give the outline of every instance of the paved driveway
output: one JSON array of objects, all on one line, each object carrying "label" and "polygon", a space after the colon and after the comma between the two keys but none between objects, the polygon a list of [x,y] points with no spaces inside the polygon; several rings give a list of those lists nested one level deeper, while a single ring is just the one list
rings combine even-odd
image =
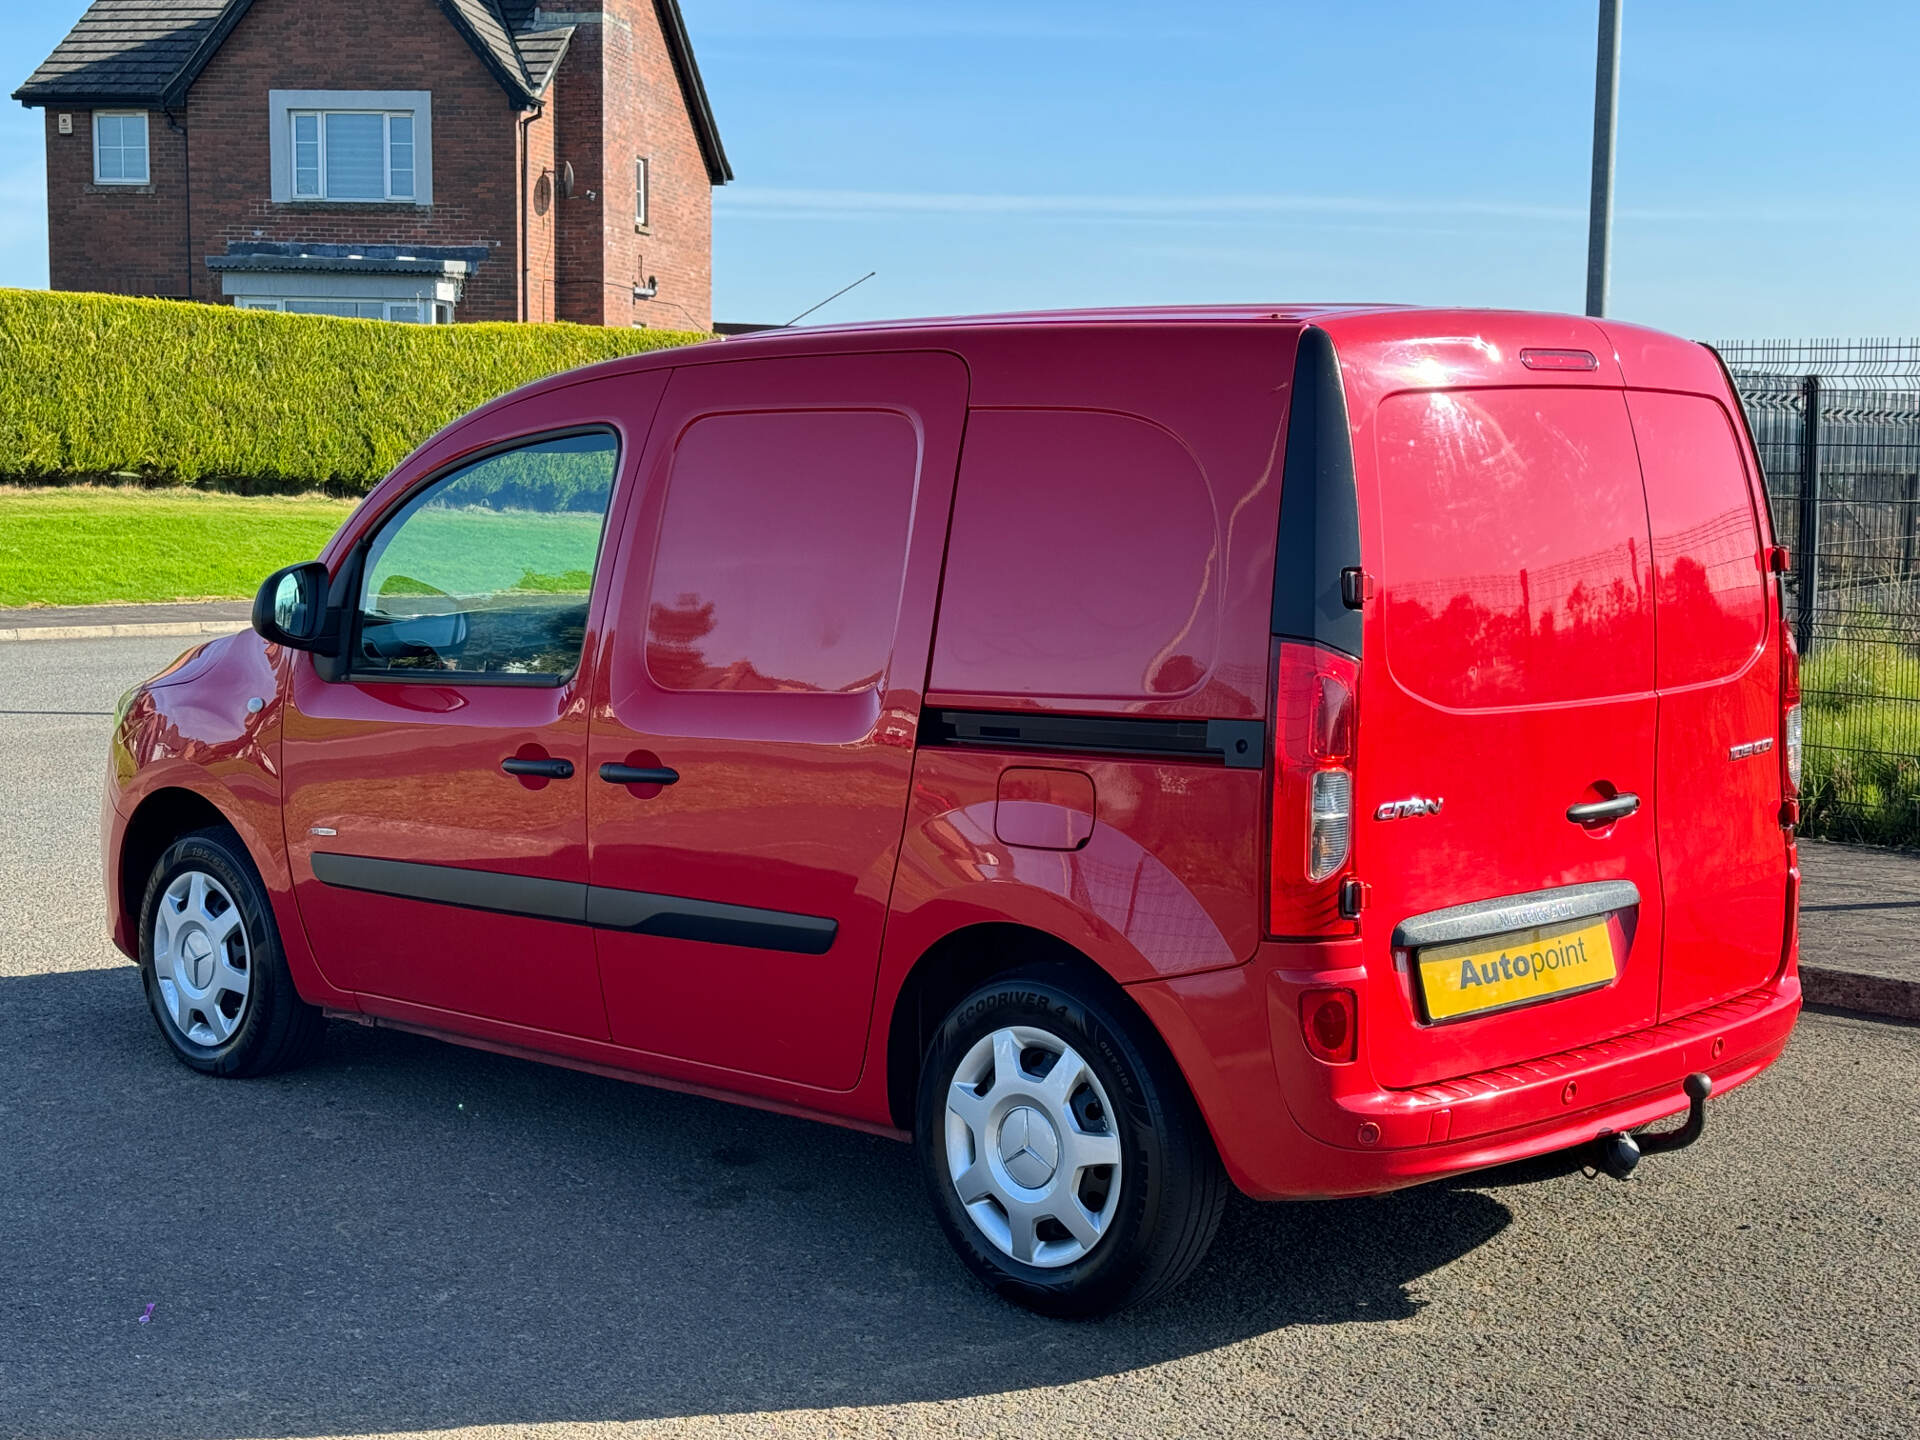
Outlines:
[{"label": "paved driveway", "polygon": [[209,1082],[174,1064],[149,1026],[134,973],[104,941],[95,820],[106,715],[121,687],[170,659],[183,641],[0,644],[0,753],[9,759],[0,878],[0,1436],[306,1436],[458,1430],[461,1434],[1651,1436],[1911,1436],[1920,1407],[1920,1029],[1812,1015],[1775,1071],[1713,1107],[1707,1138],[1689,1152],[1651,1159],[1626,1186],[1548,1164],[1371,1201],[1282,1208],[1235,1203],[1205,1269],[1168,1302],[1110,1322],[1068,1326],[1027,1317],[973,1290],[928,1217],[905,1149],[861,1135],[343,1024],[317,1066],[265,1082]]}]

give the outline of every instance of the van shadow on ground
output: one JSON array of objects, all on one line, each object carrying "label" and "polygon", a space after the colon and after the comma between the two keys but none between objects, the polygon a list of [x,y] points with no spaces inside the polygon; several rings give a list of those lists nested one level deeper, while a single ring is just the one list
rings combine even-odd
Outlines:
[{"label": "van shadow on ground", "polygon": [[614,1420],[953,1398],[1096,1378],[1211,1349],[1282,1327],[1408,1316],[1408,1283],[1486,1242],[1509,1221],[1506,1207],[1475,1191],[1433,1187],[1386,1199],[1282,1208],[1235,1201],[1205,1269],[1166,1302],[1104,1323],[1070,1325],[1032,1318],[978,1291],[953,1259],[927,1210],[908,1149],[881,1139],[356,1026],[334,1025],[324,1060],[297,1074],[256,1082],[211,1082],[175,1065],[152,1030],[131,968],[0,979],[0,1169],[0,1244],[9,1278],[0,1302],[0,1433],[208,1437],[362,1432],[564,1420]]}]

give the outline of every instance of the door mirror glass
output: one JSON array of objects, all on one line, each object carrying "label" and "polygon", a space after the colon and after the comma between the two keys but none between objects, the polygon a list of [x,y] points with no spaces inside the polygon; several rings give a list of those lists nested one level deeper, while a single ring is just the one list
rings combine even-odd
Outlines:
[{"label": "door mirror glass", "polygon": [[253,628],[268,641],[295,649],[314,650],[322,648],[328,628],[326,599],[331,577],[324,563],[310,562],[281,569],[266,579],[256,597],[252,617]]}]

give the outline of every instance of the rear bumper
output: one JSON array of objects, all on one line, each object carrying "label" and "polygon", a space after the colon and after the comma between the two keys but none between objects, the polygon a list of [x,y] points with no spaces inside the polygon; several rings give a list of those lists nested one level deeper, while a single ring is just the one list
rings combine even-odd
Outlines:
[{"label": "rear bumper", "polygon": [[[1687,1110],[1683,1081],[1693,1071],[1712,1076],[1715,1097],[1755,1076],[1782,1053],[1801,1006],[1799,978],[1792,968],[1767,986],[1674,1020],[1567,1052],[1415,1089],[1393,1090],[1368,1085],[1363,1063],[1330,1067],[1307,1055],[1298,1030],[1299,971],[1286,965],[1295,947],[1271,946],[1245,968],[1140,984],[1129,989],[1159,1028],[1189,1080],[1235,1184],[1257,1199],[1316,1198],[1376,1193],[1567,1148]],[[1341,983],[1341,972],[1321,972],[1320,983]]]}]

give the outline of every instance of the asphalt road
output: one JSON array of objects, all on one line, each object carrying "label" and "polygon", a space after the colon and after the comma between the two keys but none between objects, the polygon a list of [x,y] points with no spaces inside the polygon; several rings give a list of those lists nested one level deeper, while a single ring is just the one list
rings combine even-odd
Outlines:
[{"label": "asphalt road", "polygon": [[1371,1201],[1280,1208],[1235,1203],[1204,1270],[1165,1303],[1105,1323],[1069,1325],[1029,1318],[973,1289],[927,1215],[907,1150],[879,1139],[354,1026],[337,1025],[320,1064],[264,1082],[207,1081],[172,1062],[144,1012],[136,976],[104,939],[95,829],[107,715],[119,690],[177,653],[174,641],[0,644],[0,752],[8,761],[0,871],[0,1436],[319,1436],[458,1431],[461,1435],[738,1435],[1913,1436],[1920,1422],[1920,1028],[1810,1014],[1780,1066],[1712,1107],[1706,1139],[1622,1184],[1549,1163]]}]

